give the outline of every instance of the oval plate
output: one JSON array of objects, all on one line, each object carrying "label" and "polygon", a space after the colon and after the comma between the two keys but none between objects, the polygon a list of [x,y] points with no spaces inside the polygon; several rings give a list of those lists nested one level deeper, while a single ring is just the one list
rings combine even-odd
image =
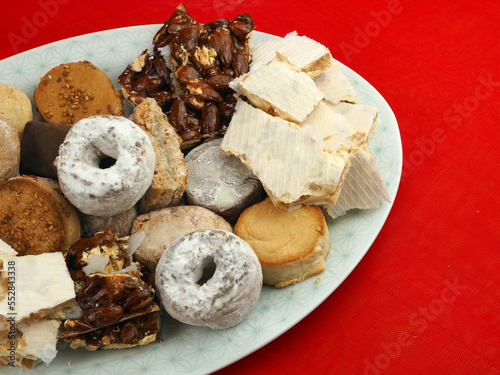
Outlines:
[{"label": "oval plate", "polygon": [[[260,299],[251,313],[243,322],[229,329],[217,331],[206,328],[189,326],[177,322],[164,315],[164,321],[161,342],[137,348],[91,352],[81,349],[73,350],[61,344],[57,358],[48,366],[40,365],[33,368],[32,374],[176,374],[203,374],[215,371],[234,362],[258,349],[292,327],[311,312],[335,290],[351,272],[366,253],[377,236],[389,214],[392,204],[383,202],[378,209],[363,211],[353,211],[333,221],[328,219],[330,232],[331,248],[324,273],[298,284],[282,289],[264,286]],[[34,91],[41,77],[53,67],[62,63],[88,60],[106,73],[118,89],[117,77],[142,51],[150,46],[153,35],[161,25],[147,25],[112,30],[84,35],[52,43],[8,58],[0,61],[0,82],[7,83],[20,89],[32,99]],[[366,81],[352,70],[339,63],[341,69],[356,90],[359,102],[375,106],[379,109],[378,124],[369,146],[377,162],[392,201],[396,198],[402,167],[402,147],[397,121],[390,107],[381,95]],[[255,31],[252,42],[257,43],[277,37]],[[34,106],[35,118],[41,119]]]}]

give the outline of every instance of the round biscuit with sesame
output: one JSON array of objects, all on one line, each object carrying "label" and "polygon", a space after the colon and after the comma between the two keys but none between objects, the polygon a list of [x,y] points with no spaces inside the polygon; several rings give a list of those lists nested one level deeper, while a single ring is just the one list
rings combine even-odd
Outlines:
[{"label": "round biscuit with sesame", "polygon": [[82,61],[58,65],[53,68],[42,77],[34,93],[34,100],[40,114],[45,121],[58,124],[72,125],[81,119],[96,115],[109,115],[122,116],[124,112],[122,99],[120,93],[115,90],[113,84],[104,72],[88,61]]},{"label": "round biscuit with sesame", "polygon": [[17,251],[19,255],[34,255],[49,252],[64,251],[73,243],[81,237],[81,228],[77,210],[64,198],[57,183],[48,178],[24,175],[18,175],[0,184],[0,238]]}]

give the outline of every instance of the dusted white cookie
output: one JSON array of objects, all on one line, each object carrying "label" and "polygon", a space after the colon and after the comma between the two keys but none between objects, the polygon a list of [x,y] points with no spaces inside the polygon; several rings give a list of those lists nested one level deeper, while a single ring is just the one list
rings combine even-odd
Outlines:
[{"label": "dusted white cookie", "polygon": [[[191,325],[206,326],[216,329],[228,328],[237,324],[248,315],[259,298],[262,287],[262,268],[254,251],[247,243],[235,235],[227,231],[210,229],[192,232],[178,238],[163,254],[156,269],[155,283],[163,306],[170,315],[180,321]],[[216,264],[214,274],[204,283],[199,283],[205,268],[212,263]]]},{"label": "dusted white cookie", "polygon": [[[149,138],[142,129],[131,121],[123,117],[106,115],[86,118],[79,121],[71,128],[59,149],[59,154],[55,162],[59,181],[62,191],[69,201],[86,215],[105,216],[113,216],[121,213],[131,208],[144,194],[150,185],[154,174],[155,154]],[[101,162],[106,157],[116,159],[115,163],[108,168],[99,167]]]},{"label": "dusted white cookie", "polygon": [[263,193],[262,185],[255,175],[237,157],[223,153],[220,147],[222,139],[218,138],[204,143],[189,152],[184,159],[189,172],[189,176],[185,193],[188,204],[202,206],[220,215],[230,222],[235,221],[244,209],[261,200]]}]

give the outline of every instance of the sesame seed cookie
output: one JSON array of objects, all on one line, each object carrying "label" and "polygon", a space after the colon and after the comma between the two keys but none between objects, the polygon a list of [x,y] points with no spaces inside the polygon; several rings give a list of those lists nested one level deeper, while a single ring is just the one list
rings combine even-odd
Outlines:
[{"label": "sesame seed cookie", "polygon": [[42,77],[34,93],[34,100],[38,110],[45,121],[58,124],[71,125],[84,118],[96,115],[111,115],[122,116],[124,113],[121,95],[115,90],[111,81],[105,73],[88,61],[60,64],[52,69]]},{"label": "sesame seed cookie", "polygon": [[81,237],[81,229],[77,211],[63,196],[57,183],[51,179],[24,175],[19,175],[0,184],[0,238],[11,246],[21,255],[34,255],[49,252],[65,251],[74,242]]}]

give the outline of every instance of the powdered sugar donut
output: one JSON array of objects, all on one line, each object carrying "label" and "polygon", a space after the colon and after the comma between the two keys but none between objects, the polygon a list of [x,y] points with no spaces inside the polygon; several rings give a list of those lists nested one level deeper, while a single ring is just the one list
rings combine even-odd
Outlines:
[{"label": "powdered sugar donut", "polygon": [[97,216],[113,216],[121,213],[131,208],[144,194],[150,185],[153,177],[155,160],[154,150],[148,137],[140,128],[131,121],[123,117],[104,115],[86,118],[79,121],[73,125],[59,149],[59,154],[55,162],[59,183],[64,194],[70,202],[85,214]]},{"label": "powdered sugar donut", "polygon": [[[155,283],[163,306],[170,315],[180,321],[191,325],[206,326],[216,329],[227,328],[237,324],[247,316],[259,298],[262,286],[262,270],[257,257],[252,248],[244,241],[230,232],[217,229],[203,229],[183,235],[173,242],[162,255],[156,269]],[[200,282],[204,269],[215,263],[215,270],[212,276],[204,283]]]}]

